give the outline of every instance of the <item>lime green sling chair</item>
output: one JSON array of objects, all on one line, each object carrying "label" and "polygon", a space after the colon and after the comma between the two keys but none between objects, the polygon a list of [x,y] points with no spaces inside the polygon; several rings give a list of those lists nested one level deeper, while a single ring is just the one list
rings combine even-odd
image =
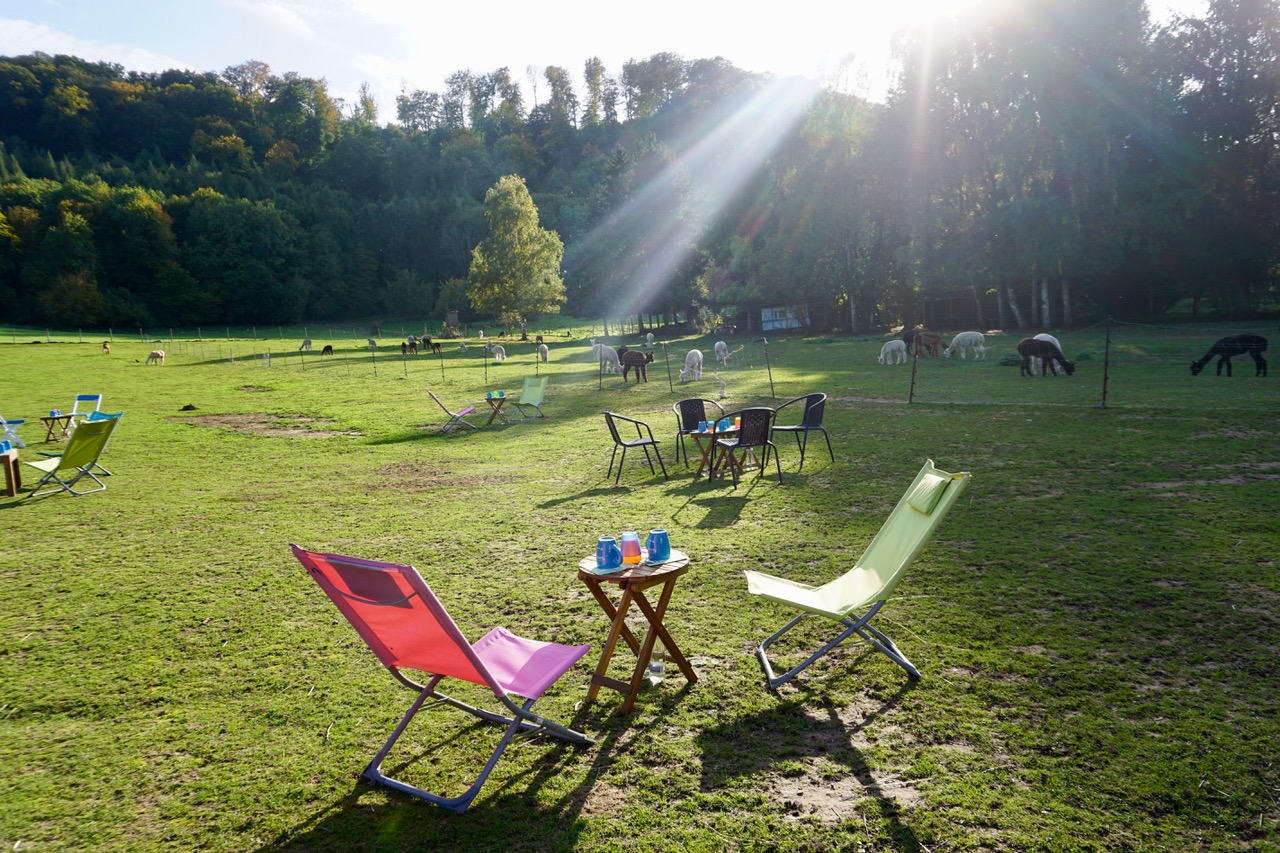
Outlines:
[{"label": "lime green sling chair", "polygon": [[[771,689],[776,689],[850,637],[858,635],[902,667],[912,678],[920,678],[920,672],[889,638],[870,623],[893,592],[909,565],[925,546],[967,485],[971,474],[940,472],[929,459],[852,569],[836,579],[818,587],[747,570],[748,591],[802,612],[757,646],[757,653]],[[775,675],[767,655],[769,646],[807,617],[830,617],[844,627],[841,633],[802,662],[781,675]],[[857,612],[869,607],[861,616]]]},{"label": "lime green sling chair", "polygon": [[[541,409],[548,381],[547,377],[536,378],[530,377],[524,379],[521,395],[518,400],[512,402],[525,419],[533,419],[537,417],[545,417]],[[527,409],[536,411],[536,415],[530,414]]]},{"label": "lime green sling chair", "polygon": [[[121,418],[113,417],[107,419],[81,422],[76,428],[62,453],[58,456],[35,461],[23,461],[25,465],[39,469],[44,474],[27,497],[37,497],[59,493],[65,491],[77,496],[105,490],[107,485],[97,478],[91,471],[119,422]],[[77,491],[74,487],[84,476],[93,481],[99,487]],[[58,487],[40,491],[42,487],[52,483]]]}]

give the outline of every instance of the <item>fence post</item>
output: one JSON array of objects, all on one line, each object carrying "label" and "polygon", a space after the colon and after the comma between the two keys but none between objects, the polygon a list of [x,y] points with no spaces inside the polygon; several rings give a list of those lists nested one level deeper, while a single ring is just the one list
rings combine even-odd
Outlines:
[{"label": "fence post", "polygon": [[1108,315],[1106,323],[1106,340],[1104,352],[1104,371],[1103,378],[1101,408],[1106,408],[1107,403],[1109,376],[1109,360],[1111,337],[1111,324],[1112,318]]}]

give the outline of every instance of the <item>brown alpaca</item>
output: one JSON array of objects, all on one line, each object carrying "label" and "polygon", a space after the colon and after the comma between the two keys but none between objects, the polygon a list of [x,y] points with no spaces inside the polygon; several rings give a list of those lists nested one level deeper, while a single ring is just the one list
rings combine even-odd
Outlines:
[{"label": "brown alpaca", "polygon": [[1048,375],[1051,370],[1051,363],[1056,362],[1061,366],[1067,375],[1073,375],[1075,367],[1073,363],[1066,361],[1060,350],[1052,342],[1031,338],[1024,338],[1017,346],[1017,350],[1021,358],[1020,375],[1034,376],[1034,371],[1031,366],[1031,358],[1041,358],[1041,375]]},{"label": "brown alpaca", "polygon": [[914,346],[915,355],[919,355],[922,351],[937,357],[939,348],[942,344],[942,336],[938,333],[930,331],[926,329],[920,329],[915,331],[912,342]]},{"label": "brown alpaca", "polygon": [[622,367],[622,374],[625,384],[627,380],[627,372],[634,367],[637,385],[642,380],[647,383],[647,364],[654,360],[653,353],[644,353],[638,350],[628,350],[619,356]]},{"label": "brown alpaca", "polygon": [[104,341],[102,345],[102,350],[103,354],[109,355],[111,351],[110,342]]}]

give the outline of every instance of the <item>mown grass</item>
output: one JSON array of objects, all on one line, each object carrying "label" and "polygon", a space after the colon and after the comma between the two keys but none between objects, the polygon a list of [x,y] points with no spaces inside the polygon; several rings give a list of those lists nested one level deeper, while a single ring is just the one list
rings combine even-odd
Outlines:
[{"label": "mown grass", "polygon": [[[718,379],[669,387],[661,353],[645,386],[597,376],[584,342],[553,343],[551,363],[535,366],[529,344],[509,344],[506,364],[487,363],[476,349],[407,361],[347,345],[331,360],[289,349],[233,362],[179,341],[162,368],[140,363],[152,345],[121,340],[103,357],[98,344],[53,334],[48,343],[0,344],[0,414],[31,419],[90,390],[126,415],[104,461],[114,474],[100,495],[0,501],[0,566],[0,842],[11,849],[262,850],[1280,850],[1276,688],[1280,590],[1274,550],[1280,471],[1274,407],[1260,404],[1252,369],[1197,386],[1221,406],[1123,409],[1053,399],[1071,380],[1019,380],[1015,369],[981,367],[1021,390],[1025,405],[905,405],[905,372],[876,365],[879,341],[780,339],[742,345]],[[357,776],[410,702],[290,556],[288,543],[416,564],[470,636],[500,623],[529,636],[597,646],[538,706],[599,738],[594,748],[533,739],[511,749],[464,817],[361,783]],[[884,611],[886,629],[924,672],[918,683],[865,646],[847,644],[775,694],[766,690],[752,649],[789,614],[745,594],[745,567],[816,582],[838,575],[872,535],[926,456],[945,469],[973,471],[973,484]],[[621,716],[617,694],[582,701],[608,624],[573,572],[600,533],[664,526],[695,566],[676,588],[668,623],[701,676],[695,686],[674,675]],[[782,444],[784,481],[697,482],[673,457],[671,402],[688,395],[719,396],[734,407],[827,390],[834,463],[815,445],[800,472],[794,445]],[[440,711],[424,713],[388,769],[436,790],[458,791],[492,747],[497,734]],[[445,438],[428,386],[452,406],[481,402],[485,389],[514,390],[534,370],[551,375],[546,419]],[[610,449],[600,410],[647,418],[663,441],[670,481],[629,457],[619,487],[605,473]],[[929,364],[934,381],[969,375],[953,365]],[[673,371],[690,344],[711,352],[708,338],[674,343]],[[38,423],[27,424],[28,459],[40,448]]]}]

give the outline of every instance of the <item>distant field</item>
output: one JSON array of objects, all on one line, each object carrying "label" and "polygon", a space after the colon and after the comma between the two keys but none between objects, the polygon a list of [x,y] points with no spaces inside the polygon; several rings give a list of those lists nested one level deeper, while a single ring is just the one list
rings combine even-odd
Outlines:
[{"label": "distant field", "polygon": [[[582,326],[550,342],[550,363],[537,362],[532,342],[504,341],[505,363],[485,356],[476,333],[436,355],[400,356],[398,329],[367,348],[368,329],[352,325],[299,350],[302,328],[114,336],[107,356],[100,335],[0,329],[0,415],[26,418],[24,460],[44,449],[38,417],[88,391],[125,416],[106,456],[108,491],[79,498],[0,499],[0,845],[12,850],[334,850],[603,851],[1280,850],[1280,718],[1275,709],[1280,611],[1275,535],[1280,504],[1279,375],[1255,379],[1252,361],[1237,360],[1234,377],[1191,376],[1186,364],[1233,327],[1112,327],[1109,360],[1105,327],[1059,334],[1076,375],[1030,379],[999,363],[1020,335],[993,335],[986,361],[922,359],[892,368],[875,362],[883,338],[731,337],[728,365],[715,366],[711,336],[660,342],[645,385],[599,375]],[[497,623],[530,637],[593,645],[592,653],[536,706],[598,738],[588,749],[535,739],[509,749],[469,813],[459,817],[357,779],[410,701],[288,553],[288,544],[415,564],[473,640]],[[844,572],[925,459],[974,474],[971,486],[886,608],[883,626],[924,674],[918,682],[865,645],[847,644],[775,694],[766,689],[753,649],[790,614],[745,592],[748,567],[816,584]],[[583,701],[608,623],[573,571],[600,534],[663,526],[693,563],[672,599],[668,624],[701,677],[694,686],[673,672],[623,716],[615,693]],[[674,458],[672,402],[689,395],[766,406],[815,389],[831,395],[826,421],[836,459],[813,446],[801,471],[794,443],[780,442],[783,473],[732,485],[698,479]],[[439,709],[423,712],[388,769],[430,788],[456,793],[492,747],[496,733]],[[428,388],[453,407],[483,404],[486,390],[514,391],[532,374],[550,377],[545,419],[446,437]],[[647,420],[661,440],[669,481],[629,455],[615,488],[602,409]],[[685,352],[696,346],[707,358],[702,381],[678,382]],[[168,355],[163,367],[142,364],[157,339]]]}]

